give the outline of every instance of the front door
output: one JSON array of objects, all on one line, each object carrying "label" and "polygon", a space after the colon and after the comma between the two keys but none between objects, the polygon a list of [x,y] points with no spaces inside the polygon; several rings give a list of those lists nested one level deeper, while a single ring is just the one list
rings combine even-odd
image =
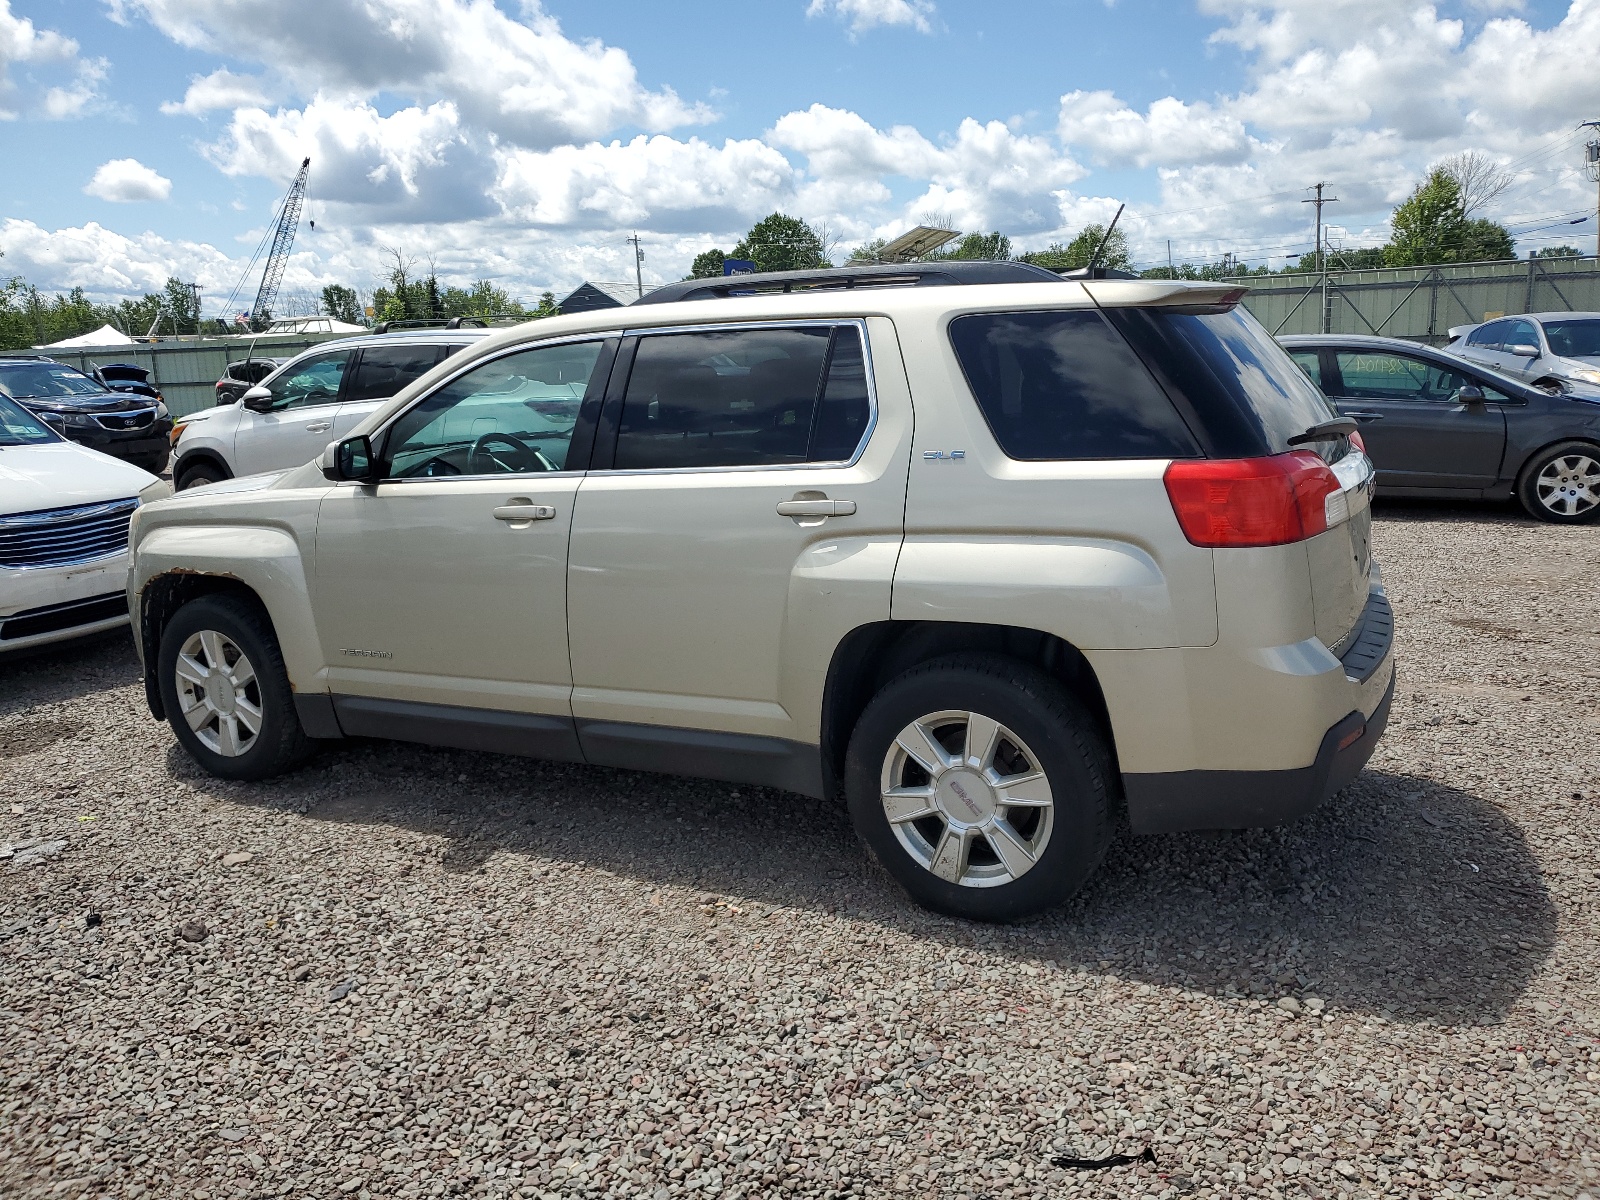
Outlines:
[{"label": "front door", "polygon": [[[815,746],[829,651],[852,627],[888,619],[893,568],[902,536],[910,437],[910,405],[889,322],[834,321],[648,335],[626,343],[615,375],[627,375],[609,392],[592,470],[579,489],[571,550],[569,593],[575,718],[590,761],[630,765],[618,746],[644,726],[713,731]],[[725,762],[682,767],[690,772],[741,778],[737,766]]]},{"label": "front door", "polygon": [[1479,490],[1497,482],[1505,447],[1505,418],[1501,406],[1511,400],[1503,393],[1484,387],[1487,405],[1464,405],[1456,398],[1461,387],[1479,381],[1420,357],[1381,351],[1338,350],[1333,356],[1333,377],[1324,381],[1338,410],[1360,422],[1360,434],[1375,465],[1380,487]]},{"label": "front door", "polygon": [[315,459],[331,439],[345,378],[355,352],[349,348],[310,356],[265,384],[274,395],[270,411],[243,410],[234,436],[234,470],[240,476],[298,466]]},{"label": "front door", "polygon": [[344,485],[331,489],[320,509],[316,547],[315,602],[324,658],[334,694],[520,713],[558,714],[570,727],[566,570],[573,505],[587,451],[577,418],[591,378],[602,388],[615,344],[592,340],[534,347],[484,361],[417,402],[375,438],[387,477],[376,486]]}]

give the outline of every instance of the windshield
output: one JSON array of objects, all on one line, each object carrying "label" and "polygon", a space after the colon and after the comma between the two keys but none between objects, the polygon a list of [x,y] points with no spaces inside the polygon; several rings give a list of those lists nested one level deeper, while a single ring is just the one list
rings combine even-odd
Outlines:
[{"label": "windshield", "polygon": [[1542,322],[1552,354],[1564,357],[1600,357],[1600,319],[1591,318]]},{"label": "windshield", "polygon": [[90,377],[70,367],[55,362],[40,362],[8,365],[0,369],[0,388],[11,397],[44,398],[68,397],[90,394],[103,394],[109,390]]},{"label": "windshield", "polygon": [[0,395],[0,447],[44,444],[60,440],[57,435],[19,405]]}]

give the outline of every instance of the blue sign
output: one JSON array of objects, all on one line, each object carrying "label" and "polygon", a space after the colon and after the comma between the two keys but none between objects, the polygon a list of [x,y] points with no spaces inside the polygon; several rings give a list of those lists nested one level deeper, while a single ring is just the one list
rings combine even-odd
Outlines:
[{"label": "blue sign", "polygon": [[757,265],[751,260],[724,259],[722,275],[727,276],[756,273]]}]

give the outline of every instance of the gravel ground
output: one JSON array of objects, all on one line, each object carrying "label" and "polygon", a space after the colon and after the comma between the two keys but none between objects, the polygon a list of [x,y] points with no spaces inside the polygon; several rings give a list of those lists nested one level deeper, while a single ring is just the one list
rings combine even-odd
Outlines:
[{"label": "gravel ground", "polygon": [[[202,778],[145,710],[132,654],[120,638],[0,666],[0,839],[22,847],[0,870],[0,1193],[8,1197],[767,1196],[1600,1196],[1600,884],[1597,880],[1600,640],[1593,571],[1600,530],[1542,527],[1502,509],[1387,506],[1375,535],[1397,611],[1403,676],[1389,735],[1364,777],[1316,815],[1281,831],[1118,840],[1102,875],[1067,909],[1016,927],[976,927],[914,910],[864,855],[838,810],[759,789],[377,743],[342,745],[287,781],[242,787]],[[1089,1171],[1052,1165],[1054,1157],[1095,1158],[1147,1148],[1154,1159]]]}]

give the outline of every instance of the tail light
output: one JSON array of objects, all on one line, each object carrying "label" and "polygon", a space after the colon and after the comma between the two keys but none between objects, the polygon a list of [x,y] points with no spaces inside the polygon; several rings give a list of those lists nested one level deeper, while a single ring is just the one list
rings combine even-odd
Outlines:
[{"label": "tail light", "polygon": [[1359,432],[1353,432],[1348,435],[1348,440],[1353,447],[1364,454],[1366,453],[1366,449],[1364,440]]},{"label": "tail light", "polygon": [[1174,512],[1188,541],[1202,547],[1244,547],[1282,545],[1304,540],[1324,532],[1330,525],[1331,496],[1344,499],[1337,478],[1319,456],[1306,450],[1266,457],[1229,460],[1175,460],[1163,476]]}]

